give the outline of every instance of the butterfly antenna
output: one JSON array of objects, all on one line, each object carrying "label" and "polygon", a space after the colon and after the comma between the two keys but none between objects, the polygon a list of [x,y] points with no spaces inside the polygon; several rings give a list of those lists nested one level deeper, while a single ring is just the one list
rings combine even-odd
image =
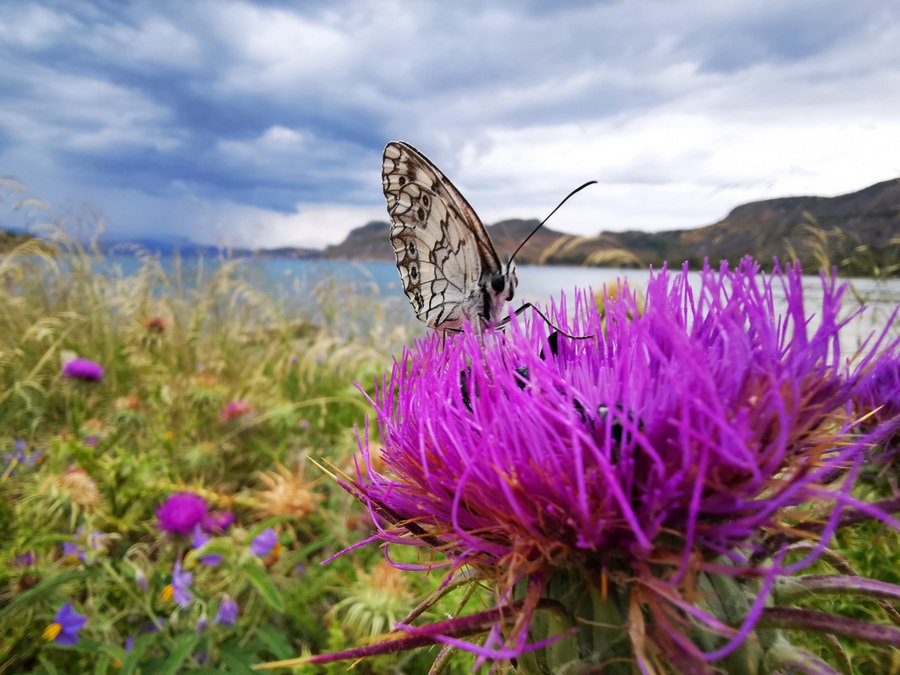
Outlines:
[{"label": "butterfly antenna", "polygon": [[531,232],[521,243],[514,252],[510,258],[507,268],[511,265],[515,257],[518,253],[530,239],[564,203],[577,193],[589,186],[597,183],[596,179],[585,183],[570,192]]}]

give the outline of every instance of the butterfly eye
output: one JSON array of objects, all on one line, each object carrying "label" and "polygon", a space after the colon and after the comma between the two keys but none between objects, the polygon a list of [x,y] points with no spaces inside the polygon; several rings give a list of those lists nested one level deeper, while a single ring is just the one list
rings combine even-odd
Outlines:
[{"label": "butterfly eye", "polygon": [[505,286],[505,278],[501,275],[496,275],[491,278],[491,287],[495,293],[501,293]]}]

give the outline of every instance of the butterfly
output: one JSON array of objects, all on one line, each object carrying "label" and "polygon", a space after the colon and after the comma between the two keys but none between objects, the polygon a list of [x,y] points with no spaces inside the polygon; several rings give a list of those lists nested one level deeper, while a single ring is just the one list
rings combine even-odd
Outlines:
[{"label": "butterfly", "polygon": [[[503,324],[507,303],[513,299],[518,282],[514,261],[515,254],[543,224],[543,220],[513,253],[506,265],[502,265],[487,230],[474,210],[459,191],[437,167],[415,148],[401,140],[387,143],[383,154],[382,183],[391,222],[390,237],[404,291],[420,320],[436,330],[458,330],[467,321],[478,327]],[[576,192],[596,181],[591,181],[572,192],[563,203]],[[518,308],[517,313],[529,305]]]}]

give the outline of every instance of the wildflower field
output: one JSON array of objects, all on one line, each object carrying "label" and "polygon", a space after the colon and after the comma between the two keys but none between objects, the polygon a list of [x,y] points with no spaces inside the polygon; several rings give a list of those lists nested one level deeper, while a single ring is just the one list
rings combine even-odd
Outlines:
[{"label": "wildflower field", "polygon": [[[276,672],[339,673],[361,656],[355,673],[510,672],[529,673],[900,672],[900,554],[897,455],[900,371],[896,326],[873,338],[860,355],[842,354],[837,339],[843,315],[839,286],[825,280],[822,306],[804,307],[796,269],[764,279],[747,260],[735,271],[708,270],[695,297],[675,270],[655,277],[646,290],[623,287],[597,300],[581,292],[573,315],[561,304],[549,316],[565,332],[594,339],[573,340],[531,316],[502,333],[415,337],[374,304],[331,282],[305,291],[316,300],[305,308],[267,292],[239,262],[164,268],[148,256],[135,274],[121,274],[78,245],[62,246],[60,255],[28,242],[0,261],[0,672],[75,673],[249,672],[267,662]],[[780,284],[789,301],[782,316],[773,310],[772,286]]]}]

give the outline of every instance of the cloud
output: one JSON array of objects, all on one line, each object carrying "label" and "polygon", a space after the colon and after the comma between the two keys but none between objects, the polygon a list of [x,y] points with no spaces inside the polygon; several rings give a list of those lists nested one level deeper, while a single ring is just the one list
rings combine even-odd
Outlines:
[{"label": "cloud", "polygon": [[110,228],[124,232],[191,231],[192,236],[241,240],[249,230],[261,245],[281,244],[298,232],[310,241],[332,242],[370,217],[383,218],[379,156],[386,141],[401,138],[420,148],[457,183],[487,222],[506,217],[540,217],[574,186],[595,177],[602,185],[577,197],[554,217],[553,226],[588,235],[600,229],[687,227],[713,222],[741,201],[799,193],[843,193],[900,174],[888,148],[898,140],[900,97],[900,10],[891,0],[803,0],[775,5],[742,0],[662,2],[458,3],[444,4],[342,0],[327,5],[240,1],[109,3],[97,0],[78,4],[11,2],[0,7],[0,170],[45,187],[48,201],[93,200],[110,214]]}]

